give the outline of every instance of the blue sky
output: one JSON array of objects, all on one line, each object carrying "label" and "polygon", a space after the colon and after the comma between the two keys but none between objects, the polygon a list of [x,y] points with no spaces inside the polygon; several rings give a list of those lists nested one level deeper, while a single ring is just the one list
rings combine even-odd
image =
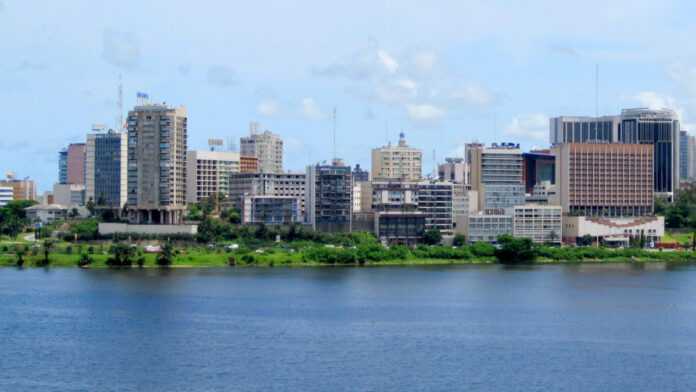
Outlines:
[{"label": "blue sky", "polygon": [[57,176],[57,151],[67,143],[82,141],[93,123],[115,124],[118,75],[123,75],[125,110],[135,105],[136,91],[148,92],[153,100],[186,105],[189,111],[189,147],[204,148],[209,137],[237,140],[248,132],[248,123],[255,120],[286,139],[286,169],[301,170],[308,163],[331,159],[331,110],[337,108],[338,154],[350,163],[369,167],[370,148],[395,140],[403,129],[410,143],[426,151],[425,172],[433,168],[433,150],[438,159],[461,153],[465,141],[519,141],[525,148],[547,145],[548,116],[595,114],[595,66],[599,65],[599,113],[612,114],[626,107],[671,107],[679,112],[687,129],[696,118],[696,48],[691,44],[696,31],[693,21],[696,3],[687,1],[524,1],[442,1],[382,0],[341,2],[325,1],[98,1],[0,0],[0,169],[35,178],[42,190],[49,189]]}]

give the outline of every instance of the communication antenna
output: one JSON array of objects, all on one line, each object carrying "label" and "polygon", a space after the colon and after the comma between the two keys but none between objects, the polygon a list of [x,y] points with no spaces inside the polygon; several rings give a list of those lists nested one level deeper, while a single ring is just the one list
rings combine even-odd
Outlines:
[{"label": "communication antenna", "polygon": [[121,131],[124,123],[123,118],[123,91],[122,76],[123,75],[119,74],[118,95],[117,104],[118,114],[116,118],[117,121],[116,128],[117,131]]}]

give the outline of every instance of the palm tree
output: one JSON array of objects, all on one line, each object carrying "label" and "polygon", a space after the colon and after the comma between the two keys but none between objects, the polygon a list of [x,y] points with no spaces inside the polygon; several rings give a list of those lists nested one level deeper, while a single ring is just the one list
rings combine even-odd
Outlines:
[{"label": "palm tree", "polygon": [[160,266],[169,266],[172,264],[173,256],[173,251],[172,247],[169,242],[166,242],[157,258],[157,264]]},{"label": "palm tree", "polygon": [[26,249],[22,246],[17,246],[15,250],[15,254],[17,259],[15,264],[19,267],[22,267],[24,264],[24,257],[26,253]]},{"label": "palm tree", "polygon": [[44,255],[43,259],[40,263],[40,266],[46,266],[50,264],[49,256],[51,249],[55,246],[54,242],[50,239],[47,239],[43,241],[43,255]]}]

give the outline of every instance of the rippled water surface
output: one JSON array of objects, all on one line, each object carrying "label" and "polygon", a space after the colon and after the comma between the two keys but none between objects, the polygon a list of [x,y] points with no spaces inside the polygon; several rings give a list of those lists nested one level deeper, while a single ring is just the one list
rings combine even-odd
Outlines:
[{"label": "rippled water surface", "polygon": [[86,271],[75,269],[0,269],[0,391],[529,391],[696,391],[696,267],[669,269],[656,264],[643,267],[617,266],[549,266],[519,269],[485,266],[409,268],[230,269],[151,271]]}]

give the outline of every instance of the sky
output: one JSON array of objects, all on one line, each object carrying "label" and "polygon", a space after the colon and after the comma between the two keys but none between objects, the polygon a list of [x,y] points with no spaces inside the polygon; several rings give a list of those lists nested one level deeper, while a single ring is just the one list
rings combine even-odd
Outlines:
[{"label": "sky", "polygon": [[625,107],[673,108],[681,117],[683,129],[696,130],[696,87],[695,2],[691,1],[476,1],[354,0],[349,2],[288,0],[283,1],[75,0],[0,0],[0,170],[37,180],[41,190],[49,190],[58,177],[58,150],[72,142],[83,142],[93,124],[117,125],[119,75],[123,85],[125,112],[136,104],[136,92],[147,92],[153,101],[188,107],[189,149],[205,149],[210,137],[235,141],[248,133],[249,122],[256,121],[285,139],[285,169],[300,172],[308,164],[332,159],[332,111],[336,109],[337,155],[351,165],[370,166],[370,149],[395,141],[403,130],[410,145],[424,150],[424,172],[431,172],[437,160],[462,155],[465,142],[519,142],[525,149],[548,146],[548,117],[563,115],[617,114]]}]

